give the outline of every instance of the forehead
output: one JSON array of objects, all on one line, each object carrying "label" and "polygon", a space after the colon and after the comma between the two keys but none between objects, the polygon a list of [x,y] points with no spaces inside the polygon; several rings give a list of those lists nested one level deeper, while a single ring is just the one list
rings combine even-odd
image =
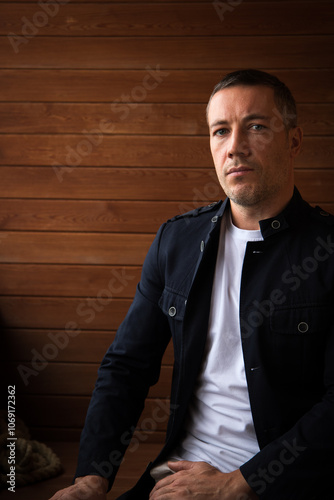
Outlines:
[{"label": "forehead", "polygon": [[273,116],[277,107],[274,98],[274,92],[272,88],[264,86],[234,86],[219,91],[212,97],[208,111],[208,120],[209,124],[217,120],[226,120],[241,119],[254,114]]}]

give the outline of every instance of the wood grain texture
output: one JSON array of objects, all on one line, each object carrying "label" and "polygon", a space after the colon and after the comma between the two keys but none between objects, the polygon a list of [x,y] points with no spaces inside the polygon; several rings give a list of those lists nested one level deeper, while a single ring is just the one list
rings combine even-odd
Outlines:
[{"label": "wood grain texture", "polygon": [[[152,5],[155,4],[166,4],[166,0],[145,0],[145,2],[142,0],[126,0],[122,3],[130,4],[143,3]],[[88,3],[92,3],[92,0],[71,0],[71,3],[78,3],[83,4]],[[99,4],[108,3],[120,3],[119,0],[99,0]],[[294,0],[295,2],[302,3],[315,3],[314,0]],[[35,0],[20,0],[20,3],[25,4],[31,3],[35,4]],[[267,2],[272,2],[278,0],[257,0],[258,3]],[[196,0],[196,3],[206,3],[208,0]],[[193,0],[182,0],[183,3],[193,3]],[[179,0],[171,0],[169,3],[177,4]],[[244,2],[249,3],[253,3],[254,0],[243,0]],[[290,2],[290,0],[281,0],[282,4]],[[8,0],[0,0],[0,3],[8,3]],[[326,0],[322,3],[327,4],[331,2],[331,0]],[[54,0],[57,1],[61,4],[61,0]],[[66,2],[66,0],[63,1]]]},{"label": "wood grain texture", "polygon": [[[53,170],[55,179],[61,182],[63,178],[62,171],[71,174],[77,167],[171,167],[171,169],[211,167],[212,163],[209,147],[209,137],[169,136],[107,136],[100,132],[71,135],[0,135],[0,146],[1,152],[0,165],[19,166],[25,165],[36,166],[45,166]],[[330,136],[309,136],[304,139],[302,153],[296,160],[296,168],[333,168],[334,139]]]},{"label": "wood grain texture", "polygon": [[[133,168],[126,169],[77,167],[70,171],[61,170],[63,182],[59,182],[52,167],[0,167],[0,176],[2,180],[2,194],[4,198],[16,198],[29,199],[42,197],[49,199],[73,199],[73,192],[78,200],[139,200],[154,201],[163,199],[168,192],[168,201],[179,201],[177,213],[182,213],[217,200],[223,198],[224,194],[216,178],[213,168],[203,169],[143,169]],[[295,171],[296,184],[310,203],[318,202],[327,203],[332,201],[333,191],[333,169],[317,169],[299,169]],[[316,158],[316,151],[312,153]]]},{"label": "wood grain texture", "polygon": [[[113,232],[124,233],[155,233],[163,222],[188,209],[194,209],[205,205],[205,196],[210,194],[208,189],[202,189],[202,197],[199,193],[194,193],[194,198],[191,202],[128,201],[68,200],[2,199],[0,203],[0,227],[2,231],[41,231],[107,233]],[[334,203],[322,203],[323,208],[333,213]],[[314,201],[317,192],[312,191],[309,199]],[[304,186],[299,178],[298,186],[303,190]],[[73,281],[80,280],[80,275],[75,276]],[[7,281],[16,281],[13,275]],[[330,181],[331,172],[329,172],[329,176],[324,178]],[[67,287],[71,288],[67,279]],[[29,268],[25,271],[30,273]],[[302,173],[298,171],[297,176]],[[29,281],[33,278],[31,274]],[[2,285],[0,280],[0,291]]]},{"label": "wood grain texture", "polygon": [[105,288],[111,280],[114,280],[114,296],[118,298],[131,298],[135,295],[136,286],[140,278],[141,271],[141,267],[137,266],[131,267],[127,266],[122,267],[95,265],[51,265],[38,263],[36,264],[8,264],[0,263],[0,270],[1,279],[0,284],[0,295],[41,296],[54,296],[83,297],[96,296],[99,291]]},{"label": "wood grain texture", "polygon": [[[334,5],[319,1],[316,9],[312,3],[305,3],[302,10],[299,2],[289,2],[283,10],[280,1],[262,2],[243,2],[223,8],[223,2],[216,2],[216,10],[213,2],[192,2],[191,10],[186,2],[158,4],[134,3],[130,8],[126,3],[110,4],[97,3],[76,4],[72,2],[62,6],[54,4],[53,8],[44,9],[33,4],[25,3],[18,16],[16,4],[6,3],[0,4],[0,35],[11,33],[20,34],[26,30],[32,32],[31,22],[36,28],[36,36],[119,36],[157,36],[161,37],[172,36],[209,36],[218,35],[231,36],[240,35],[240,30],[245,35],[293,35],[333,33],[333,24],[331,20],[334,14]],[[325,8],[328,15],[324,17],[322,13]],[[22,21],[22,17],[29,21]]]},{"label": "wood grain texture", "polygon": [[222,191],[217,182],[213,168],[207,169],[169,169],[111,168],[77,167],[69,169],[46,167],[24,167],[0,167],[0,175],[2,179],[2,197],[7,198],[31,198],[64,199],[82,199],[116,201],[121,200],[148,200],[153,201],[165,199],[168,192],[168,201],[180,201],[180,209],[176,212],[181,213],[189,209],[184,206],[196,208],[196,203],[200,202],[204,205],[210,202],[211,198],[221,197]]},{"label": "wood grain texture", "polygon": [[[22,68],[18,69],[1,69],[2,85],[0,100],[16,102],[20,101],[41,102],[47,103],[56,101],[73,103],[82,102],[103,102],[111,105],[114,101],[122,103],[122,114],[126,119],[131,118],[131,112],[136,105],[141,103],[145,93],[137,94],[136,87],[142,87],[148,73],[144,70],[90,70]],[[215,84],[234,68],[220,63],[219,69],[211,69],[201,70],[180,68],[176,70],[169,69],[167,77],[162,79],[157,87],[146,92],[145,102],[164,103],[201,103],[206,104]],[[270,71],[287,84],[298,102],[309,103],[334,103],[334,71],[331,66],[326,69],[300,69],[292,68],[288,70],[271,65],[262,67],[257,64],[255,68]],[[132,103],[126,107],[125,103]]]},{"label": "wood grain texture", "polygon": [[[216,36],[204,37],[106,37],[60,37],[56,38],[43,36],[27,39],[27,43],[17,49],[16,53],[11,48],[7,37],[0,37],[0,54],[1,66],[5,69],[13,68],[96,69],[104,70],[111,69],[154,69],[158,66],[164,72],[160,78],[168,78],[168,69],[218,69],[223,66],[236,69],[243,67],[274,67],[283,69],[308,68],[330,68],[332,64],[333,37],[329,35],[302,35],[297,37],[291,36],[280,36],[278,44],[276,36],[266,36],[265,44],[262,36],[247,36],[247,51],[245,51],[245,38],[241,36],[237,37]],[[222,43],[224,47],[224,60],[218,48]]]},{"label": "wood grain texture", "polygon": [[117,329],[124,318],[131,304],[131,300],[125,299],[116,299],[112,297],[112,293],[100,293],[99,297],[90,297],[85,299],[49,297],[0,297],[0,306],[2,313],[2,321],[13,328],[19,328],[44,329],[53,328],[62,330],[66,333],[68,337],[73,338],[79,334],[81,330],[89,329],[100,330],[113,330]]},{"label": "wood grain texture", "polygon": [[[68,428],[82,428],[84,421],[90,398],[83,396],[78,396],[74,397],[68,396],[52,396],[20,394],[20,409],[24,406],[26,422],[28,426],[44,427],[46,420],[50,427]],[[169,399],[165,398],[158,398],[148,399],[137,427],[142,432],[157,430],[162,431],[166,429],[169,413]],[[156,413],[160,418],[154,419]]]},{"label": "wood grain texture", "polygon": [[[153,240],[153,235],[141,234],[125,234],[119,233],[105,234],[95,233],[90,235],[78,233],[19,232],[2,232],[0,252],[2,262],[56,263],[77,264],[90,264],[141,265]],[[108,281],[116,282],[115,278],[111,276]],[[23,255],[22,248],[26,248]]]},{"label": "wood grain texture", "polygon": [[[87,129],[88,133],[101,128],[101,124],[109,123],[109,127],[104,127],[103,133],[107,135],[111,134],[142,135],[190,135],[201,135],[208,136],[208,128],[205,115],[205,104],[177,104],[139,103],[134,107],[128,108],[129,113],[126,117],[126,105],[115,104],[47,103],[2,103],[0,105],[0,133],[15,134],[19,133],[30,134],[73,134]],[[328,135],[334,133],[334,104],[298,104],[299,123],[303,130],[305,135]]]},{"label": "wood grain texture", "polygon": [[[15,199],[2,199],[0,203],[0,229],[5,230],[21,230],[81,232],[109,232],[132,233],[155,233],[161,224],[181,211],[180,202],[174,201],[137,201],[93,200],[76,200],[26,199],[19,198]],[[205,204],[205,200],[198,199],[198,206]]]},{"label": "wood grain texture", "polygon": [[[68,396],[73,394],[90,397],[95,385],[99,364],[71,363],[51,363],[50,360],[54,358],[56,353],[60,350],[52,340],[48,338],[46,343],[40,352],[34,347],[31,356],[32,363],[27,362],[23,362],[12,364],[5,364],[5,368],[8,372],[13,383],[18,393],[45,395],[57,395]],[[172,371],[172,367],[168,366],[163,366],[161,370],[161,377],[159,382],[150,389],[148,398],[162,398],[170,395],[170,391]]]},{"label": "wood grain texture", "polygon": [[[71,443],[71,444],[79,442],[81,433],[81,428],[60,427],[30,426],[31,433],[34,438],[38,440],[43,442],[47,442],[51,439],[60,442]],[[140,432],[140,437],[142,442],[145,442],[145,444],[159,444],[161,449],[163,443],[164,443],[166,432],[162,430],[155,430],[154,432],[150,431],[145,431]],[[135,430],[134,434],[138,436],[138,431]],[[31,500],[35,500],[34,496]]]},{"label": "wood grain texture", "polygon": [[[45,353],[50,363],[77,363],[79,368],[80,363],[91,363],[100,364],[103,357],[108,348],[115,338],[115,330],[98,331],[94,330],[83,330],[77,335],[70,337],[67,333],[68,343],[64,334],[65,328],[59,330],[27,329],[6,329],[7,339],[6,346],[9,351],[20,363],[31,362],[33,357],[32,351],[33,349],[42,354],[46,345],[51,344],[58,345],[58,351],[54,359],[51,360],[47,355],[47,349]],[[173,361],[173,347],[171,342],[167,348],[162,361],[163,365],[172,365]],[[51,347],[49,355],[52,351]]]},{"label": "wood grain texture", "polygon": [[[38,438],[78,441],[99,364],[132,300],[146,252],[160,224],[174,215],[193,209],[224,197],[215,175],[210,153],[205,111],[207,101],[215,84],[227,73],[235,69],[252,66],[275,74],[289,86],[297,101],[300,121],[305,133],[303,152],[296,164],[296,183],[305,199],[330,211],[334,210],[333,134],[334,130],[333,2],[308,0],[256,1],[229,2],[142,0],[121,1],[111,0],[72,0],[63,5],[56,1],[48,6],[34,0],[0,1],[0,316],[5,344],[0,349],[2,360],[10,366],[4,376],[9,385],[14,379],[20,388],[18,399],[21,414]],[[136,433],[140,443],[163,441],[168,417],[167,400],[174,351],[170,344],[164,356],[161,380],[151,393]],[[46,366],[30,379],[26,388],[16,368],[20,363],[29,366],[36,351],[48,357]],[[141,472],[135,463],[130,473],[124,473],[117,488],[127,489],[129,477],[135,479]],[[157,407],[164,417],[158,426],[148,426]],[[40,498],[49,498],[45,488]]]}]

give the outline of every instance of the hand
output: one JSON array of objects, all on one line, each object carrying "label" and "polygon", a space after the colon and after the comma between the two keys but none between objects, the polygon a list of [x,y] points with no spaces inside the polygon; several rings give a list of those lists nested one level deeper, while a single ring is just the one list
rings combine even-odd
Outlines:
[{"label": "hand", "polygon": [[209,500],[254,500],[258,498],[251,489],[238,469],[230,473],[224,473],[204,462],[178,461],[180,462],[168,462],[168,466],[176,473],[159,481],[151,492],[149,500],[179,500],[184,499]]},{"label": "hand", "polygon": [[50,500],[108,500],[106,495],[108,486],[108,480],[100,476],[92,475],[88,475],[76,479],[75,484],[67,488],[61,490],[56,493]]}]

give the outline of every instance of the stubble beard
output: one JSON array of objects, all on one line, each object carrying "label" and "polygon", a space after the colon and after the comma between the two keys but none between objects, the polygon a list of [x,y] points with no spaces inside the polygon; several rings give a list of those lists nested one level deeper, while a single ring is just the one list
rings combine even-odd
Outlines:
[{"label": "stubble beard", "polygon": [[221,184],[226,195],[236,204],[242,207],[253,207],[258,206],[271,200],[282,188],[281,178],[273,184],[264,182],[264,183],[251,184],[245,183],[241,180],[234,186],[230,186],[225,182]]},{"label": "stubble beard", "polygon": [[[232,185],[227,181],[225,173],[222,173],[219,181],[226,195],[236,204],[243,207],[253,207],[268,203],[272,199],[289,183],[289,170],[288,168],[280,170],[275,179],[267,175],[257,166],[251,163],[250,167],[253,168],[257,179],[250,183],[242,178],[238,179],[234,179]],[[281,160],[278,165],[283,163]]]}]

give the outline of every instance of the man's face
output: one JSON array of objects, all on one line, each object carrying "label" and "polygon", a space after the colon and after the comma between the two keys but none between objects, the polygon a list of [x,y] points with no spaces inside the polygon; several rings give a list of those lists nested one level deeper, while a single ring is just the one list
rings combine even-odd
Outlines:
[{"label": "man's face", "polygon": [[210,146],[219,181],[226,194],[234,203],[246,207],[256,206],[280,199],[287,200],[292,196],[294,183],[293,174],[293,159],[299,151],[301,136],[293,129],[287,132],[274,100],[274,94],[273,89],[263,86],[237,86],[220,90],[213,97],[209,106],[208,119],[210,131]]}]

